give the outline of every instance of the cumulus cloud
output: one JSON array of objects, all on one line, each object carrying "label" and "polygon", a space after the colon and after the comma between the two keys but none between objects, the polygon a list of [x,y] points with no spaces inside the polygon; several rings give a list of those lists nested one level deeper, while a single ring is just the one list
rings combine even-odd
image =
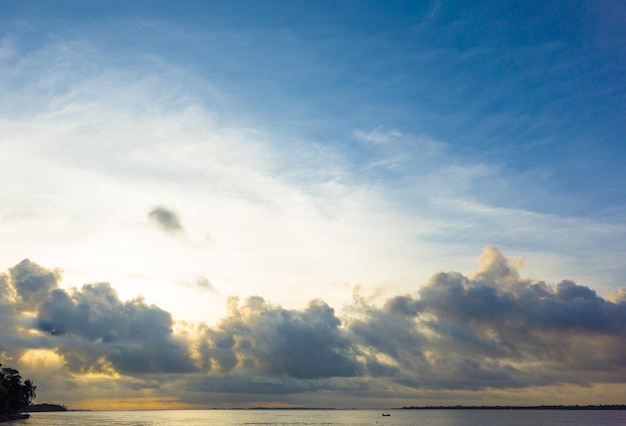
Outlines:
[{"label": "cumulus cloud", "polygon": [[27,259],[25,259],[9,271],[13,286],[22,303],[29,306],[39,306],[52,290],[58,287],[58,281],[60,274],[59,270],[50,271],[34,263]]},{"label": "cumulus cloud", "polygon": [[170,233],[174,233],[183,232],[183,227],[179,218],[177,214],[172,210],[162,206],[155,206],[148,214],[148,218],[163,230]]},{"label": "cumulus cloud", "polygon": [[123,302],[109,283],[93,283],[67,290],[59,287],[60,274],[25,260],[0,276],[1,308],[0,355],[17,359],[33,349],[55,354],[54,365],[61,365],[76,378],[95,374],[117,379],[130,392],[176,386],[183,399],[202,400],[201,394],[234,394],[238,401],[248,395],[274,395],[311,394],[320,391],[366,396],[387,397],[425,392],[477,392],[498,389],[518,389],[567,384],[588,386],[600,383],[626,384],[626,302],[620,289],[612,300],[603,299],[591,288],[566,280],[555,285],[521,278],[518,269],[522,262],[508,259],[496,246],[485,247],[476,272],[467,276],[458,272],[439,272],[412,294],[395,295],[379,306],[359,297],[341,314],[322,300],[313,300],[303,309],[286,309],[257,296],[241,300],[233,296],[228,302],[228,314],[215,324],[188,324],[183,332],[175,332],[171,314],[138,298]]},{"label": "cumulus cloud", "polygon": [[70,293],[59,289],[52,291],[39,310],[38,328],[50,335],[60,337],[62,343],[57,350],[68,362],[69,367],[73,370],[82,371],[91,369],[99,365],[99,359],[104,357],[109,365],[122,374],[189,372],[194,370],[186,346],[174,336],[172,330],[173,322],[170,314],[155,306],[146,305],[140,298],[125,302],[120,301],[116,292],[108,283],[86,284],[80,289]]},{"label": "cumulus cloud", "polygon": [[300,379],[314,379],[326,377],[356,376],[361,368],[356,360],[353,346],[341,326],[341,321],[337,318],[333,309],[325,303],[319,300],[313,301],[303,310],[289,310],[272,306],[259,297],[250,297],[239,307],[237,299],[230,299],[230,314],[215,327],[206,329],[205,364],[215,365],[219,371],[256,372],[272,376],[289,377]]},{"label": "cumulus cloud", "polygon": [[[391,320],[410,321],[413,340],[407,347],[400,338],[392,343],[408,349],[419,348],[418,357],[427,360],[423,365],[417,365],[413,357],[397,356],[393,358],[401,377],[412,377],[416,386],[439,387],[450,389],[472,389],[520,387],[562,382],[587,383],[607,380],[612,370],[612,380],[625,381],[626,356],[620,348],[626,344],[626,302],[613,303],[599,297],[593,290],[570,281],[562,281],[554,287],[540,281],[520,280],[514,265],[494,247],[486,247],[481,258],[479,271],[470,278],[454,272],[438,273],[414,295],[397,296],[388,300],[381,310],[373,308],[365,312],[365,317],[352,325],[356,335],[371,343],[372,339],[360,330],[369,330],[372,325]],[[376,343],[376,348],[388,352],[388,344]]]},{"label": "cumulus cloud", "polygon": [[16,320],[22,323],[22,329],[15,329],[14,346],[19,339],[21,347],[1,347],[0,352],[4,350],[17,356],[27,350],[39,347],[53,350],[64,359],[66,367],[75,373],[96,372],[114,372],[132,376],[145,373],[182,373],[195,371],[186,344],[172,333],[173,321],[169,313],[153,305],[148,305],[140,298],[124,302],[120,300],[115,290],[107,283],[86,284],[80,289],[65,290],[57,287],[57,274],[29,261],[25,260],[10,270],[9,276],[2,276],[2,290],[6,295],[13,288],[16,295],[13,310]]}]

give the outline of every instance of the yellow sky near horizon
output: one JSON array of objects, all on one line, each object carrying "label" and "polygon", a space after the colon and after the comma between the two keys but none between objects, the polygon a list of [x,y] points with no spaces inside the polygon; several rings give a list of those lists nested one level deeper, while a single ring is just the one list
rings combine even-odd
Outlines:
[{"label": "yellow sky near horizon", "polygon": [[[404,406],[451,406],[455,405],[478,406],[494,406],[498,405],[523,406],[556,405],[570,406],[575,405],[621,405],[625,403],[623,395],[626,395],[626,385],[616,383],[612,384],[594,384],[590,387],[573,385],[534,387],[524,389],[488,390],[475,392],[463,391],[446,392],[445,396],[432,391],[416,392],[414,397],[376,399],[372,398],[341,395],[341,405],[337,407],[338,397],[330,393],[324,398],[303,396],[293,403],[287,403],[279,401],[250,401],[243,403],[221,402],[191,403],[183,402],[175,396],[155,396],[116,398],[94,398],[76,399],[70,405],[63,401],[34,401],[38,403],[53,403],[65,405],[71,410],[116,411],[169,410],[247,409],[260,407],[269,408],[306,408],[311,407],[345,409],[373,409],[400,408]],[[89,393],[89,389],[85,389],[84,393]]]}]

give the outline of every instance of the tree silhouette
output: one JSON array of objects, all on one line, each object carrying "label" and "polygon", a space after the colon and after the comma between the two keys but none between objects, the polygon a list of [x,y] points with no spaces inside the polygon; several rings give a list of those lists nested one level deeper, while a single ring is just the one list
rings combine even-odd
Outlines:
[{"label": "tree silhouette", "polygon": [[35,391],[36,387],[31,380],[25,380],[22,384],[22,379],[18,370],[8,367],[0,368],[0,416],[12,416],[20,413],[31,404],[31,400],[36,397]]}]

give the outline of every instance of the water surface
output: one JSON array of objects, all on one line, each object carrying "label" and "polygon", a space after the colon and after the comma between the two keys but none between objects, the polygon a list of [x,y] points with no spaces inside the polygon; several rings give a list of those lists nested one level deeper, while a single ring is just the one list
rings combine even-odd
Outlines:
[{"label": "water surface", "polygon": [[490,426],[567,425],[622,426],[626,425],[626,410],[618,410],[576,411],[568,410],[395,410],[385,411],[392,415],[384,418],[381,411],[367,410],[174,410],[152,411],[106,411],[31,413],[31,419],[13,422],[12,425],[44,426],[125,425],[148,426],[158,425],[162,426],[203,425],[389,425],[467,426],[472,425]]}]

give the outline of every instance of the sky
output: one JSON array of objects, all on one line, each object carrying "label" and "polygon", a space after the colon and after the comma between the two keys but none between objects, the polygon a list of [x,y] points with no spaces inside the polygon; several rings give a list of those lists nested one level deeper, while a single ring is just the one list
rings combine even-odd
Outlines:
[{"label": "sky", "polygon": [[62,1],[0,0],[0,363],[17,369],[37,384],[37,400],[90,409],[185,408],[272,406],[349,408],[471,404],[621,404],[626,390],[626,71],[626,6],[620,1],[519,2],[407,1]]}]

